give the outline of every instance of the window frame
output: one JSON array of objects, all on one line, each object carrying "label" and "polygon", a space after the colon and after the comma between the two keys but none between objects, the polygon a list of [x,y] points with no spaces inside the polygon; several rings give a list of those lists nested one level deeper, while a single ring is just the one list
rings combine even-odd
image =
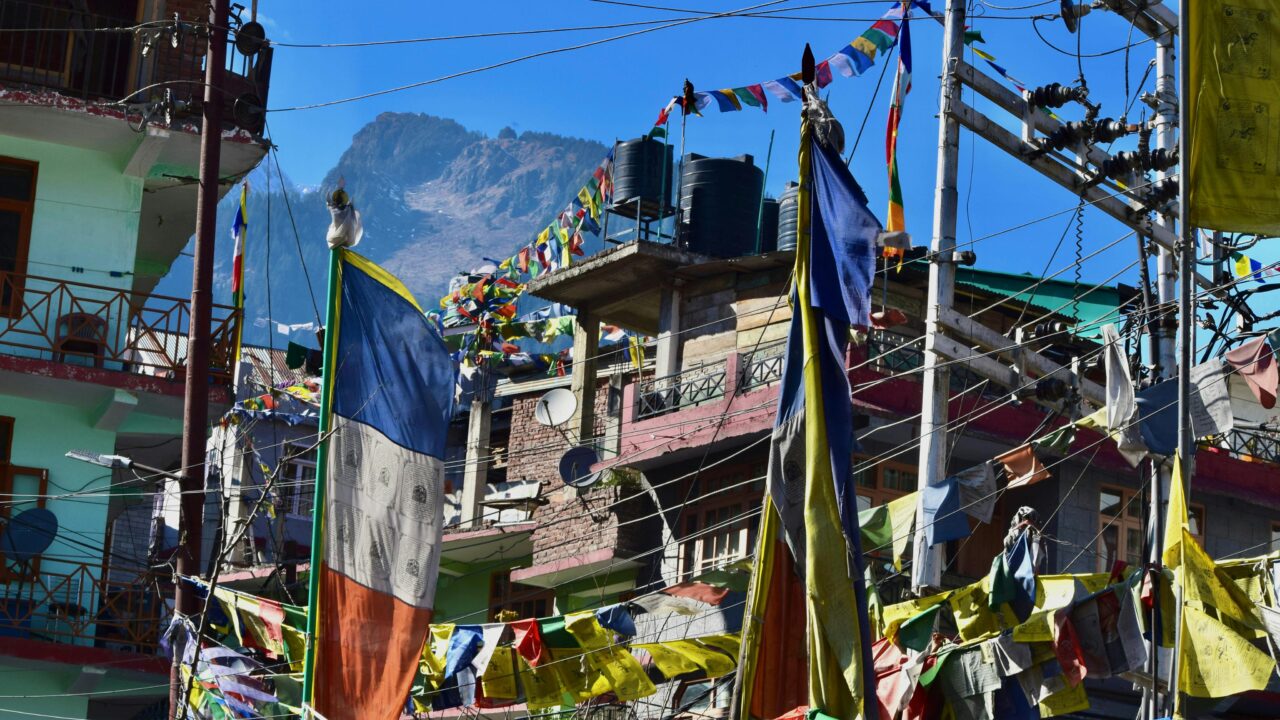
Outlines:
[{"label": "window frame", "polygon": [[[759,522],[749,512],[761,503],[767,480],[767,463],[750,463],[704,471],[684,486],[690,512],[685,516],[678,539],[677,576],[683,582],[703,572],[723,567],[750,556],[754,552]],[[738,552],[718,555],[713,552],[709,558],[706,552],[708,541],[712,543],[721,538],[727,538],[736,533]],[[710,536],[703,534],[708,526],[727,522],[719,514],[736,506],[738,510],[725,529]],[[691,496],[694,481],[699,482],[702,497],[695,498]],[[716,519],[710,524],[707,519],[714,515]]]},{"label": "window frame", "polygon": [[[0,455],[0,496],[12,496],[14,492],[14,480],[19,475],[37,478],[36,499],[31,503],[8,502],[0,505],[0,519],[7,521],[14,515],[14,510],[18,505],[29,504],[33,507],[43,508],[46,506],[48,489],[48,469],[20,466],[12,463],[12,449],[14,442],[16,427],[16,418],[9,416],[0,416],[0,427],[6,428],[4,434],[0,436],[5,442]],[[40,571],[41,558],[37,557],[28,565],[26,574],[12,570],[2,552],[0,552],[0,583],[25,580],[37,577]]]},{"label": "window frame", "polygon": [[[1145,503],[1138,502],[1135,498],[1141,494],[1141,490],[1103,484],[1099,486],[1097,514],[1099,521],[1095,552],[1096,558],[1096,568],[1098,572],[1110,572],[1114,559],[1124,559],[1127,563],[1130,553],[1126,530],[1136,530],[1139,538],[1145,538],[1146,534],[1143,524],[1143,514],[1146,510]],[[1195,518],[1195,530],[1191,534],[1203,547],[1207,522],[1207,511],[1202,503],[1188,503],[1188,514]],[[1103,493],[1109,493],[1120,495],[1120,513],[1114,516],[1105,514],[1101,506]],[[1117,557],[1108,562],[1108,556],[1106,552],[1105,533],[1108,526],[1117,528]],[[1140,546],[1136,552],[1140,565],[1146,562]]]},{"label": "window frame", "polygon": [[[873,473],[872,478],[873,485],[864,485],[855,478],[855,492],[860,499],[865,499],[870,503],[867,507],[878,507],[919,489],[919,472],[917,466],[893,461],[880,461],[874,466],[863,471]],[[886,487],[884,475],[886,470],[911,473],[916,479],[916,488],[909,490]],[[871,460],[871,457],[855,456],[852,461],[854,466]],[[859,503],[859,510],[865,509]]]},{"label": "window frame", "polygon": [[[0,197],[0,211],[16,212],[20,217],[16,250],[13,270],[9,271],[14,276],[8,282],[12,295],[7,305],[0,299],[0,317],[17,317],[21,310],[21,299],[25,285],[24,278],[28,273],[31,233],[37,194],[39,162],[0,155],[0,165],[9,165],[29,168],[31,175],[30,196],[25,200]],[[0,295],[3,291],[4,283],[0,277]],[[0,269],[0,274],[6,272]]]},{"label": "window frame", "polygon": [[[301,517],[313,517],[315,485],[318,475],[318,452],[316,448],[304,443],[289,442],[285,446],[286,452],[281,464],[282,468],[281,479],[286,484],[281,496],[280,508],[284,513]],[[310,486],[303,485],[301,473],[294,474],[293,468],[305,469],[311,468]],[[304,511],[299,509],[305,499],[309,507]]]},{"label": "window frame", "polygon": [[[497,622],[500,613],[507,610],[515,611],[520,619],[531,619],[551,616],[555,610],[555,589],[539,588],[510,581],[510,570],[502,570],[490,574],[488,601],[489,622]],[[546,602],[540,612],[538,603]]]}]

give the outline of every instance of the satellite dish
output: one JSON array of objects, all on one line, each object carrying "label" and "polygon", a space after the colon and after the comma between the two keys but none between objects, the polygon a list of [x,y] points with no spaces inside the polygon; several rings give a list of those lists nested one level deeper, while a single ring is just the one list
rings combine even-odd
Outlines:
[{"label": "satellite dish", "polygon": [[562,457],[559,464],[560,476],[566,485],[577,488],[588,488],[598,483],[601,478],[601,472],[592,472],[590,468],[600,460],[594,448],[584,446],[570,448]]},{"label": "satellite dish", "polygon": [[535,417],[539,423],[546,426],[557,427],[566,423],[571,419],[577,410],[577,398],[571,390],[564,388],[558,388],[549,391],[539,398],[535,407]]},{"label": "satellite dish", "polygon": [[57,515],[44,508],[33,508],[22,512],[11,520],[0,535],[0,551],[6,558],[24,564],[37,557],[47,550],[56,536],[58,529]]}]

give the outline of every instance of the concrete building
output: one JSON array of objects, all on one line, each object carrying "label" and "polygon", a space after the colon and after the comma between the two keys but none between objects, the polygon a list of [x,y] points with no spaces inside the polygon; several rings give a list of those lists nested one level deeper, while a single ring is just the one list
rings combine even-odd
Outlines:
[{"label": "concrete building", "polygon": [[[201,93],[205,42],[191,25],[156,25],[144,33],[101,31],[176,17],[187,23],[205,20],[206,5],[189,0],[114,3],[99,15],[42,2],[1,1],[0,26],[27,31],[7,34],[0,46],[0,495],[0,524],[8,524],[23,510],[41,506],[57,516],[57,538],[36,558],[0,562],[0,690],[6,709],[75,718],[132,718],[164,701],[168,664],[155,653],[172,589],[164,572],[151,572],[154,481],[64,458],[69,449],[128,456],[148,465],[174,469],[179,460],[186,335],[190,320],[189,301],[151,293],[194,231],[200,130],[190,102]],[[223,192],[258,163],[267,150],[252,117],[229,111],[222,135]],[[208,371],[211,412],[219,415],[230,405],[230,342],[239,319],[231,307],[214,307],[212,364]],[[249,58],[229,48],[230,83],[237,95],[266,99],[270,49]]]}]

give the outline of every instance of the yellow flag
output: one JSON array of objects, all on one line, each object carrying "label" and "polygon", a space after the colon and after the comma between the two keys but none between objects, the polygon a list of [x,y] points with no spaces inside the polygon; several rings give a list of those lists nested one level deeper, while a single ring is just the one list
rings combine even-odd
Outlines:
[{"label": "yellow flag", "polygon": [[890,501],[888,508],[893,536],[892,540],[893,562],[896,570],[902,570],[908,546],[914,532],[914,526],[919,490]]},{"label": "yellow flag", "polygon": [[640,644],[632,646],[648,652],[659,671],[668,679],[688,673],[698,672],[701,668],[688,657],[660,643]]},{"label": "yellow flag", "polygon": [[605,633],[592,610],[569,614],[565,618],[565,628],[579,643],[584,650],[586,663],[601,676],[593,682],[592,694],[597,695],[612,692],[622,701],[627,702],[652,695],[656,692],[656,688],[646,674],[643,668],[631,653],[612,642],[612,636]]},{"label": "yellow flag", "polygon": [[520,666],[519,675],[521,684],[524,689],[528,708],[533,711],[541,710],[561,705],[564,700],[562,686],[555,667],[544,664],[532,669],[522,657],[517,660]]},{"label": "yellow flag", "polygon": [[1249,691],[1266,689],[1271,674],[1275,669],[1275,661],[1266,653],[1252,645],[1247,639],[1193,605],[1186,605],[1183,610],[1183,629],[1179,688],[1189,696],[1204,698],[1224,697]]},{"label": "yellow flag", "polygon": [[1193,602],[1215,610],[1219,617],[1228,617],[1250,628],[1260,629],[1262,625],[1249,608],[1249,599],[1228,579],[1225,583],[1217,572],[1215,564],[1184,527],[1182,543],[1182,565],[1177,572],[1182,583],[1184,602]]},{"label": "yellow flag", "polygon": [[1045,718],[1068,714],[1087,710],[1090,706],[1084,682],[1072,687],[1068,687],[1055,693],[1041,701],[1038,706],[1040,717]]},{"label": "yellow flag", "polygon": [[1182,538],[1182,530],[1188,527],[1188,519],[1185,496],[1183,487],[1181,463],[1179,458],[1175,456],[1171,478],[1168,502],[1168,511],[1165,529],[1162,558],[1163,564],[1169,568],[1177,568],[1181,563],[1181,552],[1180,545]]},{"label": "yellow flag", "polygon": [[518,689],[516,683],[515,649],[511,647],[497,647],[484,673],[480,679],[485,698],[496,699],[513,700],[518,697]]},{"label": "yellow flag", "polygon": [[905,621],[931,607],[947,600],[951,592],[945,592],[935,595],[906,601],[887,606],[883,612],[883,616],[885,627],[884,632],[885,636],[896,640],[897,632],[900,627]]},{"label": "yellow flag", "polygon": [[1274,3],[1266,0],[1234,0],[1230,2],[1191,2],[1185,24],[1190,66],[1188,104],[1190,155],[1188,166],[1189,223],[1194,226],[1229,231],[1280,235],[1280,156],[1280,68],[1273,57],[1273,40],[1280,36],[1280,15]]}]

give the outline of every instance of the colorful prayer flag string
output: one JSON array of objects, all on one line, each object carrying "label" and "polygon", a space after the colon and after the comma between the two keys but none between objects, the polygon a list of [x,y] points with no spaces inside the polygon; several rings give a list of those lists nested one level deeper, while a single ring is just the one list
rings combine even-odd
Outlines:
[{"label": "colorful prayer flag string", "polygon": [[[912,87],[912,62],[908,15],[903,18],[899,40],[899,61],[893,89],[886,134],[886,158],[889,176],[889,205],[886,232],[902,232],[905,228],[904,209],[897,157],[898,132],[905,100]],[[886,246],[884,252],[885,257],[896,256],[901,257],[903,251]]]}]

